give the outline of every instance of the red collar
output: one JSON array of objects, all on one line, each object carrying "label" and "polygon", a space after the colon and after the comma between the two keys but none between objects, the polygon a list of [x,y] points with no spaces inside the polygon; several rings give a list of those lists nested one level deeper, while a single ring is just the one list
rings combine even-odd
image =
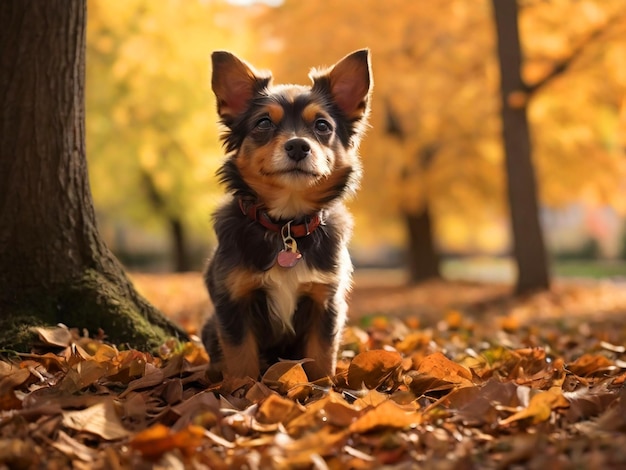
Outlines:
[{"label": "red collar", "polygon": [[[259,223],[267,229],[281,234],[284,228],[290,223],[288,222],[284,224],[275,223],[270,217],[262,203],[255,203],[252,201],[239,198],[239,206],[243,214],[249,218]],[[301,238],[306,236],[313,232],[322,223],[320,211],[311,216],[305,216],[303,223],[295,224],[291,221],[289,228],[291,236],[297,238]]]}]

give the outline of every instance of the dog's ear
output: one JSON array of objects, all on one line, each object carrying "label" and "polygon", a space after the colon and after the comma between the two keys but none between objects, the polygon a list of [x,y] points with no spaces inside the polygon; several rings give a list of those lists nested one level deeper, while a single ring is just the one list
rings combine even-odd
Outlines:
[{"label": "dog's ear", "polygon": [[312,71],[311,76],[314,82],[314,88],[321,87],[327,90],[338,107],[349,119],[359,119],[366,113],[372,84],[372,76],[370,62],[370,54],[368,49],[362,49],[349,54],[325,71]]},{"label": "dog's ear", "polygon": [[215,50],[212,54],[212,88],[216,96],[218,113],[224,123],[228,126],[238,116],[246,111],[252,98],[269,84],[271,77],[270,73],[261,74],[252,67],[229,52]]}]

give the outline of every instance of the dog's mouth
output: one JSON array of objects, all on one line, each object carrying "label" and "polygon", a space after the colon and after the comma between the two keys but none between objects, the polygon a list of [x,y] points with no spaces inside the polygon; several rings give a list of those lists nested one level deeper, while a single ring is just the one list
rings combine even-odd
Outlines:
[{"label": "dog's mouth", "polygon": [[308,170],[300,168],[292,168],[286,169],[278,170],[266,173],[267,176],[287,176],[298,177],[315,178],[319,178],[323,176],[318,173]]}]

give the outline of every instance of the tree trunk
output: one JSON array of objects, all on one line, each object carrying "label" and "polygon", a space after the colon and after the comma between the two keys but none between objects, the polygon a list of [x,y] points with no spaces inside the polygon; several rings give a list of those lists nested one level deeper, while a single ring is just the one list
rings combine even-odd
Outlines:
[{"label": "tree trunk", "polygon": [[190,270],[188,247],[186,238],[185,227],[183,221],[180,217],[170,214],[167,207],[166,201],[159,191],[155,183],[153,176],[146,170],[142,170],[141,176],[144,187],[147,193],[148,198],[152,205],[154,210],[162,216],[166,221],[170,231],[172,263],[175,272],[185,272]]},{"label": "tree trunk", "polygon": [[95,215],[87,176],[84,103],[86,0],[3,0],[0,4],[0,114],[0,280],[0,342],[5,347],[26,348],[32,339],[29,326],[62,323],[96,332],[101,327],[112,342],[126,343],[139,348],[156,348],[170,335],[185,335],[136,293],[118,262],[103,243],[96,228]]},{"label": "tree trunk", "polygon": [[441,277],[439,268],[440,264],[439,256],[434,243],[429,205],[427,203],[419,214],[404,214],[404,217],[409,237],[408,244],[408,255],[409,283],[414,284]]},{"label": "tree trunk", "polygon": [[190,266],[184,227],[184,225],[181,219],[176,217],[171,217],[169,220],[173,247],[172,247],[174,267],[176,272],[185,272],[190,271]]},{"label": "tree trunk", "polygon": [[492,0],[498,39],[498,50],[501,78],[502,120],[508,190],[512,227],[513,252],[518,271],[516,290],[518,294],[549,288],[548,262],[539,220],[536,180],[532,163],[531,150],[531,141],[526,107],[527,89],[520,75],[520,70],[522,62],[518,28],[518,9],[516,0]]}]

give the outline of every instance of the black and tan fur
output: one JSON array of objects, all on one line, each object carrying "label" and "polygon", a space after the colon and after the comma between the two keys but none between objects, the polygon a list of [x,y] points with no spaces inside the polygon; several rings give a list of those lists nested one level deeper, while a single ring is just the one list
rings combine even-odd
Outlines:
[{"label": "black and tan fur", "polygon": [[[271,364],[281,359],[313,359],[303,364],[310,380],[334,375],[338,343],[346,318],[346,296],[351,284],[352,267],[347,248],[352,229],[352,219],[343,201],[357,189],[361,171],[357,150],[367,119],[371,86],[369,51],[360,50],[345,57],[329,69],[311,71],[312,86],[272,85],[270,73],[260,73],[228,52],[216,52],[212,54],[213,68],[212,86],[218,102],[218,113],[227,130],[223,136],[228,157],[218,173],[228,192],[228,200],[213,214],[218,246],[204,275],[216,313],[205,325],[202,337],[214,367],[229,375],[256,378]],[[295,237],[302,258],[294,267],[281,267],[276,262],[278,254],[285,247],[280,231],[273,231],[245,213],[246,205],[254,205],[271,224],[282,228],[289,222],[307,227],[312,217],[319,217],[320,225],[309,234]]]}]

